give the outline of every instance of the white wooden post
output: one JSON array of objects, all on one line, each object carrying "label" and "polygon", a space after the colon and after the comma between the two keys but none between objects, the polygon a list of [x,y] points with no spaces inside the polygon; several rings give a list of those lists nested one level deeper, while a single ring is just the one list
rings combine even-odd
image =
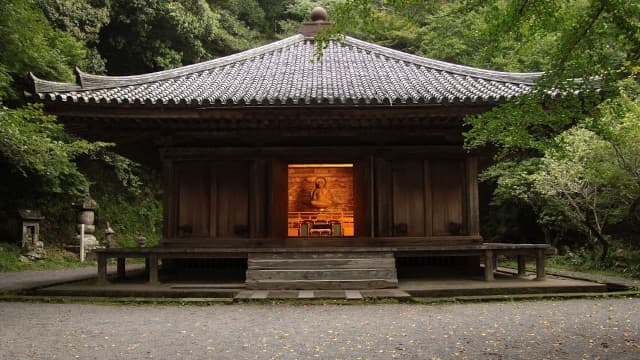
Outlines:
[{"label": "white wooden post", "polygon": [[85,260],[85,253],[84,242],[85,226],[84,224],[80,224],[80,261],[83,263]]}]

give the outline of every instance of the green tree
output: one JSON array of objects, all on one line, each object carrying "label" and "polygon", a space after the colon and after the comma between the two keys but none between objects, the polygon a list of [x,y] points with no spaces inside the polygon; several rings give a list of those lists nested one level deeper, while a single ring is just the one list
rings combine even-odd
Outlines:
[{"label": "green tree", "polygon": [[112,0],[110,7],[110,23],[101,28],[98,49],[107,61],[109,74],[136,74],[167,69],[198,62],[248,48],[259,38],[258,33],[249,29],[227,10],[211,6],[204,0],[176,0],[172,1],[156,0],[149,1],[137,0]]},{"label": "green tree", "polygon": [[93,73],[104,73],[106,70],[106,65],[104,60],[98,52],[97,47],[99,40],[99,32],[104,25],[109,22],[109,9],[107,0],[37,0],[37,3],[53,27],[56,29],[72,36],[77,40],[83,42],[87,49],[85,57],[81,63],[74,64],[86,71]]},{"label": "green tree", "polygon": [[87,194],[89,190],[89,181],[78,169],[76,159],[85,156],[94,156],[103,151],[108,145],[104,143],[91,143],[85,140],[74,138],[65,133],[62,125],[55,121],[55,117],[43,113],[41,106],[30,105],[19,109],[0,108],[0,165],[3,169],[3,175],[0,181],[0,186],[3,190],[2,196],[4,209],[30,205],[43,205],[43,201],[49,200],[46,194],[65,195],[69,202]]},{"label": "green tree", "polygon": [[5,0],[0,2],[0,32],[0,88],[0,102],[16,104],[20,103],[23,91],[29,90],[26,74],[30,71],[41,77],[53,80],[73,81],[73,66],[82,63],[86,55],[86,49],[82,43],[66,33],[53,28],[33,0]]},{"label": "green tree", "polygon": [[600,111],[598,118],[592,119],[596,129],[601,129],[600,134],[578,125],[556,136],[556,145],[546,151],[536,172],[531,175],[532,191],[528,198],[540,197],[544,200],[541,213],[548,215],[555,213],[561,215],[542,217],[543,221],[553,222],[562,221],[563,226],[572,227],[582,232],[589,238],[593,237],[602,248],[601,258],[603,262],[608,254],[609,243],[606,233],[606,225],[619,223],[625,220],[637,221],[637,207],[640,200],[640,99],[637,84],[627,81],[631,86],[633,92],[622,91],[618,97],[606,101],[598,107]]}]

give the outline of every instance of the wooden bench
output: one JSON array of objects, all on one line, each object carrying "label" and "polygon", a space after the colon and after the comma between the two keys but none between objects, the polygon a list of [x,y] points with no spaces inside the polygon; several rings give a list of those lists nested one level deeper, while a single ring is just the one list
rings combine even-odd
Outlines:
[{"label": "wooden bench", "polygon": [[518,277],[525,274],[526,257],[532,257],[536,259],[536,280],[543,280],[545,276],[545,255],[555,254],[555,249],[546,244],[524,244],[484,243],[480,244],[423,246],[371,247],[333,247],[293,248],[195,248],[165,247],[95,249],[98,265],[98,284],[107,284],[107,265],[108,259],[117,258],[117,274],[120,278],[124,277],[126,272],[125,263],[127,258],[144,258],[149,283],[154,284],[158,283],[158,277],[159,259],[211,259],[248,258],[249,253],[345,252],[392,252],[397,257],[420,256],[476,256],[484,259],[484,280],[493,281],[496,268],[496,259],[498,255],[517,256]]},{"label": "wooden bench", "polygon": [[98,284],[107,284],[107,265],[108,259],[117,258],[117,274],[118,278],[124,278],[126,272],[125,263],[127,258],[145,258],[145,269],[148,274],[148,282],[152,284],[158,283],[159,259],[210,259],[247,258],[248,254],[246,249],[193,248],[153,247],[147,248],[121,248],[99,249],[95,250],[98,266]]},{"label": "wooden bench", "polygon": [[496,260],[499,255],[514,256],[517,258],[517,276],[524,276],[526,272],[525,266],[527,257],[532,257],[536,259],[536,280],[545,280],[545,259],[546,255],[552,255],[556,253],[556,249],[547,244],[520,244],[498,243],[482,243],[484,244],[470,245],[436,246],[432,247],[428,246],[415,249],[407,249],[399,248],[394,252],[396,257],[417,256],[476,256],[481,257],[484,261],[484,279],[487,281],[493,281],[496,268]]}]

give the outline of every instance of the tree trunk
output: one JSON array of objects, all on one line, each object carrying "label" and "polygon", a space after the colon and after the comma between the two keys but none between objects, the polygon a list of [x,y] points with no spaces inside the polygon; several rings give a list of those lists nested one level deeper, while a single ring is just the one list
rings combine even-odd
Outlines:
[{"label": "tree trunk", "polygon": [[631,218],[631,222],[634,224],[640,224],[640,210],[639,212],[640,204],[640,197],[639,197],[634,200],[629,209],[629,217]]},{"label": "tree trunk", "polygon": [[609,243],[604,237],[602,233],[596,229],[593,225],[586,221],[584,223],[593,233],[602,247],[602,252],[600,258],[600,262],[604,263],[608,254],[609,250]]}]

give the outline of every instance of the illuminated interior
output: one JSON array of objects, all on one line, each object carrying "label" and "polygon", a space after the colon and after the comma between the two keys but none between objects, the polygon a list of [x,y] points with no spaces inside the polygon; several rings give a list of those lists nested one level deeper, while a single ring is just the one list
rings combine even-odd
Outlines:
[{"label": "illuminated interior", "polygon": [[288,237],[309,237],[322,236],[331,237],[354,236],[354,217],[353,164],[289,164],[288,169]]}]

